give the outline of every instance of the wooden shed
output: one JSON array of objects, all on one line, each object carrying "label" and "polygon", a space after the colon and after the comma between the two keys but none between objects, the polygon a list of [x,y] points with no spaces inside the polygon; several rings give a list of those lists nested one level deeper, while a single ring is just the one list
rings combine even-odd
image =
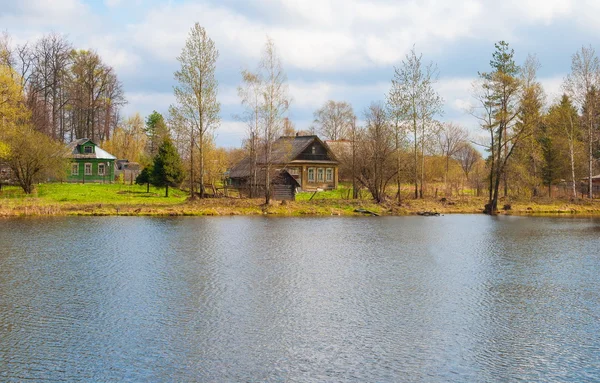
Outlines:
[{"label": "wooden shed", "polygon": [[297,188],[301,186],[296,179],[285,170],[282,170],[275,176],[271,182],[272,192],[272,199],[277,200],[295,200],[295,196]]}]

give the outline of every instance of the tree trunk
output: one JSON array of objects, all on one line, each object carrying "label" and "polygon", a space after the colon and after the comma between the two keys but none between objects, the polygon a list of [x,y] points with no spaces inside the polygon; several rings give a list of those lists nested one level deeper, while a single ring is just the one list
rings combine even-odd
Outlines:
[{"label": "tree trunk", "polygon": [[591,200],[593,197],[593,143],[593,124],[591,119],[590,117],[589,130],[589,169],[588,192],[588,196]]},{"label": "tree trunk", "polygon": [[169,189],[168,183],[166,186],[165,193],[165,197],[168,197],[168,193]]},{"label": "tree trunk", "polygon": [[194,138],[194,134],[193,123],[192,125],[191,131],[190,162],[190,197],[191,199],[195,199],[194,188],[195,179],[194,178],[194,143],[195,145]]}]

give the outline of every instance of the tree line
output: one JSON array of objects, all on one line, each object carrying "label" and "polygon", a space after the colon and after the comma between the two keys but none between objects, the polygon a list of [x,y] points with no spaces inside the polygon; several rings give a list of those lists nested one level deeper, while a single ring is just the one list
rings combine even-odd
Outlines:
[{"label": "tree line", "polygon": [[[27,161],[16,154],[25,142],[45,142],[51,152],[44,152],[41,158],[59,157],[60,147],[51,145],[83,137],[98,141],[116,156],[151,166],[165,140],[170,140],[181,159],[185,175],[181,180],[189,190],[191,198],[206,197],[205,185],[220,180],[225,170],[243,156],[251,158],[253,178],[265,184],[260,188],[266,203],[270,201],[270,179],[273,173],[273,144],[282,135],[315,133],[328,140],[340,143],[340,175],[353,183],[354,197],[359,189],[366,189],[377,202],[394,200],[401,204],[407,196],[402,186],[412,184],[411,198],[425,198],[428,183],[441,183],[444,196],[452,196],[456,169],[460,170],[467,185],[480,191],[485,183],[488,197],[487,212],[494,214],[502,197],[552,195],[552,186],[559,183],[568,187],[572,199],[580,196],[582,179],[587,183],[586,196],[593,197],[592,179],[599,155],[598,136],[600,121],[600,62],[592,47],[584,47],[573,55],[570,74],[564,80],[562,98],[548,101],[536,75],[541,65],[532,54],[520,66],[515,62],[513,50],[503,41],[497,43],[488,68],[479,72],[473,84],[471,114],[487,137],[483,142],[459,124],[441,121],[444,101],[435,88],[439,73],[434,62],[426,62],[414,47],[393,70],[389,92],[373,102],[358,117],[349,102],[331,99],[314,112],[314,120],[308,131],[298,132],[287,116],[291,103],[285,71],[273,40],[268,37],[255,68],[242,70],[238,94],[243,112],[236,117],[248,127],[242,150],[226,150],[215,146],[214,133],[221,123],[216,67],[219,54],[216,45],[202,26],[196,22],[190,31],[178,59],[180,67],[174,74],[175,101],[165,118],[155,111],[144,119],[138,115],[122,118],[119,111],[126,101],[122,87],[114,71],[95,51],[74,49],[65,37],[55,34],[46,35],[33,42],[13,47],[6,33],[0,41],[0,78],[2,85],[0,157],[12,160],[16,178],[32,178],[19,175]],[[250,195],[259,196],[257,188]]]}]

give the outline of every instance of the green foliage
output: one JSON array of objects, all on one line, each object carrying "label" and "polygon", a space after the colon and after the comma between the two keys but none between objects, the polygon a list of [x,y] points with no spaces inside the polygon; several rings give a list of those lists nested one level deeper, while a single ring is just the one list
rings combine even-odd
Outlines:
[{"label": "green foliage", "polygon": [[544,185],[549,186],[555,181],[558,170],[560,166],[560,158],[552,135],[548,127],[542,127],[542,136],[538,139],[541,147],[544,160],[542,166],[542,178]]},{"label": "green foliage", "polygon": [[152,183],[152,178],[151,180],[152,172],[152,166],[147,166],[142,170],[136,178],[135,182],[137,183],[135,184],[142,185]]},{"label": "green foliage", "polygon": [[148,153],[152,157],[156,155],[161,142],[167,137],[169,136],[169,131],[163,116],[159,113],[157,111],[153,111],[146,119],[146,126],[145,131],[148,137],[149,143]]},{"label": "green foliage", "polygon": [[171,140],[167,137],[159,148],[158,153],[154,160],[151,179],[153,185],[166,187],[166,196],[168,196],[168,186],[175,187],[180,185],[184,177],[184,171],[181,159],[176,149]]},{"label": "green foliage", "polygon": [[59,179],[63,178],[67,168],[66,150],[65,146],[53,140],[47,136],[39,132],[35,131],[29,126],[19,126],[17,130],[8,135],[6,141],[10,149],[9,154],[4,159],[11,169],[14,177],[26,194],[32,194],[35,184],[50,178]]}]

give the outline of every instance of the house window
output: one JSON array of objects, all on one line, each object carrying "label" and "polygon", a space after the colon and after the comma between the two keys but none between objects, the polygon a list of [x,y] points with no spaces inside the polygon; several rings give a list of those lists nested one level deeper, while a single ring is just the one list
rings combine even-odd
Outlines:
[{"label": "house window", "polygon": [[92,175],[92,164],[90,163],[85,163],[85,175]]},{"label": "house window", "polygon": [[315,180],[315,168],[308,168],[308,182],[314,182]]},{"label": "house window", "polygon": [[105,165],[104,163],[100,163],[99,165],[98,163],[98,175],[103,176],[105,175]]},{"label": "house window", "polygon": [[333,169],[331,168],[327,168],[326,171],[326,181],[328,182],[332,182],[333,180]]},{"label": "house window", "polygon": [[85,154],[89,154],[93,153],[93,147],[91,146],[85,146],[84,148],[84,152]]},{"label": "house window", "polygon": [[74,163],[72,164],[71,175],[78,175],[79,165],[78,163]]},{"label": "house window", "polygon": [[317,178],[318,182],[323,182],[324,180],[324,169],[322,168],[318,168],[317,173]]},{"label": "house window", "polygon": [[293,176],[298,176],[299,174],[299,169],[297,168],[289,168],[288,171],[289,174]]},{"label": "house window", "polygon": [[316,147],[313,145],[311,149],[312,150],[312,154],[316,154]]}]

